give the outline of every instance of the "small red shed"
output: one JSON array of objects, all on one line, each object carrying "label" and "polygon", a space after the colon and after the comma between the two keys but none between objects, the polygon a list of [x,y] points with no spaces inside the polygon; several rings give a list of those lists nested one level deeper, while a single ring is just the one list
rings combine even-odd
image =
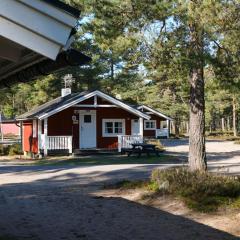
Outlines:
[{"label": "small red shed", "polygon": [[85,92],[70,94],[57,98],[38,107],[16,118],[20,121],[23,127],[23,150],[26,154],[28,152],[47,155],[54,152],[65,151],[71,154],[73,152],[86,149],[119,149],[130,146],[134,142],[143,141],[143,137],[150,137],[154,138],[161,137],[169,137],[169,122],[171,118],[151,108],[144,105],[138,106],[133,106],[100,91],[96,90],[91,92]]}]

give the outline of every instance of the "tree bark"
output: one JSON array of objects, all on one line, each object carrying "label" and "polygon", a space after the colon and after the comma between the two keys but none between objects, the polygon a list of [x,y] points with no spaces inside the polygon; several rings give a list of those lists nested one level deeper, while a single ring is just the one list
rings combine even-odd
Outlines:
[{"label": "tree bark", "polygon": [[237,112],[236,99],[234,96],[232,100],[233,115],[233,135],[236,137],[238,135],[237,130]]},{"label": "tree bark", "polygon": [[191,63],[190,78],[190,114],[189,149],[189,164],[190,170],[196,170],[205,171],[207,168],[206,158],[205,143],[205,110],[204,87],[204,75],[203,44],[203,32],[195,22],[194,24],[190,25],[190,59]]},{"label": "tree bark", "polygon": [[176,138],[179,138],[179,123],[177,118],[172,122],[173,126],[173,131]]},{"label": "tree bark", "polygon": [[225,119],[223,118],[221,118],[222,131],[224,132],[225,130]]},{"label": "tree bark", "polygon": [[180,134],[179,127],[179,123],[177,120],[175,123],[175,137],[178,138],[179,138]]},{"label": "tree bark", "polygon": [[230,121],[230,117],[227,117],[227,130],[230,131],[231,131]]}]

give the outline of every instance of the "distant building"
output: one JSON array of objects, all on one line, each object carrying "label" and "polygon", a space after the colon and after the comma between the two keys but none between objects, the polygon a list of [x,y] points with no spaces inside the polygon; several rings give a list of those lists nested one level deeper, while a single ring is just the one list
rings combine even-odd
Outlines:
[{"label": "distant building", "polygon": [[130,105],[120,100],[100,91],[96,90],[97,91],[76,93],[72,94],[68,91],[67,96],[65,91],[61,91],[63,95],[32,110],[17,117],[17,119],[23,126],[23,141],[22,139],[23,150],[25,153],[29,152],[46,155],[61,152],[61,151],[71,153],[75,151],[90,149],[117,149],[121,152],[121,148],[130,147],[134,141],[140,141],[145,137],[155,138],[164,137],[169,137],[169,123],[172,119],[162,113],[147,106],[143,105],[136,106]]},{"label": "distant building", "polygon": [[19,137],[20,135],[20,126],[18,126],[16,120],[14,119],[9,119],[5,118],[2,114],[0,117],[0,132],[1,136],[3,134],[4,139],[5,138],[9,136],[14,136]]}]

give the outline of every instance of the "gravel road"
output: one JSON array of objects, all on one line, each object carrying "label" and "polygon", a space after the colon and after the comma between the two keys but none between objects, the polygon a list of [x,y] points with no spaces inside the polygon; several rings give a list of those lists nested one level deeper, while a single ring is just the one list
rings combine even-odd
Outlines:
[{"label": "gravel road", "polygon": [[[141,239],[152,240],[181,240],[185,239],[192,240],[229,240],[238,238],[226,233],[196,222],[181,216],[177,216],[158,209],[141,205],[122,198],[100,197],[101,189],[106,182],[118,181],[122,179],[139,179],[148,177],[152,169],[157,167],[164,168],[171,165],[165,164],[150,165],[142,164],[134,164],[74,167],[66,166],[19,166],[9,163],[0,164],[0,235],[10,235],[17,239],[56,240],[64,239],[73,240],[77,239],[98,240],[137,240]],[[240,160],[238,146],[228,142],[208,142],[207,146],[209,159],[209,165],[211,170],[219,171],[238,172]],[[181,158],[187,158],[187,140],[174,141],[163,141],[169,152]],[[222,166],[227,164],[227,168]]]}]

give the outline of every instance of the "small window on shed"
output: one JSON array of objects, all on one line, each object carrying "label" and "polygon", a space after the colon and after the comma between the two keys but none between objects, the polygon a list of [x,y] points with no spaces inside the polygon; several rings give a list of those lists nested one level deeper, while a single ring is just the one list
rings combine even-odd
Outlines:
[{"label": "small window on shed", "polygon": [[91,115],[84,115],[84,123],[91,123]]}]

